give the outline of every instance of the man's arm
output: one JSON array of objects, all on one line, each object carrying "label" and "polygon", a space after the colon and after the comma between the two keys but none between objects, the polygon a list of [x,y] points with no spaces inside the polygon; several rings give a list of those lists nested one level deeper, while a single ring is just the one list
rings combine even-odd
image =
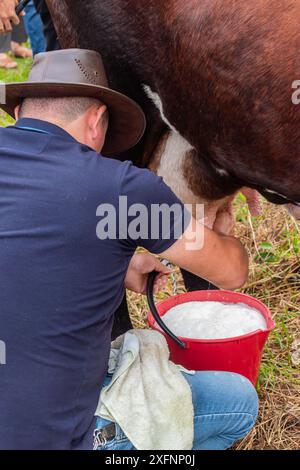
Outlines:
[{"label": "man's arm", "polygon": [[[225,289],[236,289],[242,287],[247,280],[248,276],[249,259],[246,251],[238,239],[231,237],[222,235],[202,226],[194,219],[192,219],[188,228],[180,240],[176,241],[171,247],[161,254],[165,258],[166,258],[176,265],[194,274],[211,282],[218,287]],[[189,234],[195,234],[197,230],[199,234],[204,231],[204,243],[201,249],[191,251],[188,248],[190,244],[196,241],[196,234],[192,239]]]},{"label": "man's arm", "polygon": [[[228,289],[233,289],[241,287],[247,281],[248,271],[248,257],[245,250],[237,239],[219,234],[209,229],[204,229],[204,244],[203,248],[196,251],[190,251],[186,249],[193,240],[187,237],[188,232],[193,228],[193,230],[203,230],[195,220],[192,220],[191,224],[181,240],[177,241],[172,247],[165,251],[162,255],[177,265],[197,275],[205,278],[221,288]],[[167,276],[172,272],[150,253],[140,253],[134,255],[130,263],[125,282],[125,287],[130,290],[141,294],[145,294],[147,285],[148,275],[154,271],[159,273],[156,279],[154,287],[154,293],[158,293],[160,289],[164,288],[167,283]],[[224,221],[220,221],[219,227],[224,231]]]},{"label": "man's arm", "polygon": [[4,34],[12,31],[12,24],[17,25],[18,25],[20,21],[17,15],[16,14],[15,9],[18,4],[18,0],[0,0],[0,34]]},{"label": "man's arm", "polygon": [[[226,289],[233,289],[241,287],[247,281],[248,271],[248,257],[246,252],[239,241],[232,237],[224,235],[228,233],[232,226],[232,218],[230,213],[219,214],[214,226],[214,230],[204,227],[194,219],[190,222],[190,215],[186,219],[183,225],[181,217],[174,216],[171,222],[170,237],[166,237],[166,229],[162,227],[161,221],[151,217],[153,207],[159,207],[163,205],[168,209],[178,206],[184,215],[186,211],[180,201],[162,180],[147,170],[140,170],[125,162],[123,176],[120,181],[119,194],[127,196],[127,206],[130,207],[137,203],[142,204],[148,209],[144,222],[148,237],[130,238],[120,243],[137,247],[141,246],[151,253],[160,254],[174,264],[211,282],[216,286]],[[202,247],[189,252],[190,245],[195,245],[199,234],[204,234],[204,242]],[[189,238],[190,232],[197,233],[193,239]],[[158,234],[154,236],[152,234],[157,231],[157,221],[159,226]],[[180,240],[176,240],[184,230],[184,235]],[[185,230],[189,222],[189,228]]]}]

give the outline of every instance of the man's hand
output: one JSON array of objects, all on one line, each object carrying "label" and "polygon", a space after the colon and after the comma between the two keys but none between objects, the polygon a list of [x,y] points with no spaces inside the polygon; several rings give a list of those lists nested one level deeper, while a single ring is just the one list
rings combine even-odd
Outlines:
[{"label": "man's hand", "polygon": [[17,15],[16,14],[15,9],[18,4],[18,0],[0,0],[0,34],[4,34],[8,33],[12,31],[12,25],[18,25],[20,21]]},{"label": "man's hand", "polygon": [[130,290],[137,293],[141,294],[145,294],[147,285],[148,275],[154,271],[156,271],[160,274],[156,278],[154,286],[154,293],[156,293],[161,289],[165,287],[167,283],[167,277],[172,271],[165,266],[156,258],[152,255],[147,253],[142,253],[134,255],[130,263],[125,280],[125,287]]},{"label": "man's hand", "polygon": [[214,231],[220,234],[229,236],[233,234],[233,231],[235,224],[233,209],[233,203],[238,193],[241,192],[245,196],[248,207],[250,212],[253,217],[261,215],[261,208],[260,197],[259,193],[255,190],[248,188],[244,187],[238,192],[232,196],[228,198],[226,204],[221,207],[217,213],[213,227]]}]

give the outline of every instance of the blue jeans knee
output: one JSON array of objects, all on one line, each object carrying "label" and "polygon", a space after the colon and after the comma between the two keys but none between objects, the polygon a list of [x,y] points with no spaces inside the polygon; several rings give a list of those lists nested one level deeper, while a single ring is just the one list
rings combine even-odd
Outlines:
[{"label": "blue jeans knee", "polygon": [[258,397],[255,389],[249,380],[242,376],[234,373],[224,372],[215,372],[198,372],[193,376],[185,374],[184,375],[191,388],[193,398],[194,410],[194,449],[217,450],[223,450],[229,448],[237,441],[243,438],[250,432],[254,425],[258,414]]}]

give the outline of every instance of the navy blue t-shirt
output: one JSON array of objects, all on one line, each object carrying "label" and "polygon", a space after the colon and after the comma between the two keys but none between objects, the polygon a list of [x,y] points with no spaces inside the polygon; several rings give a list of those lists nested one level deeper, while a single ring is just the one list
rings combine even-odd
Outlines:
[{"label": "navy blue t-shirt", "polygon": [[[150,171],[137,169],[129,163],[105,158],[75,140],[61,128],[40,120],[20,119],[15,127],[0,129],[0,341],[6,348],[5,364],[0,365],[0,449],[91,449],[95,410],[107,367],[114,313],[120,304],[124,294],[124,280],[130,259],[139,245],[155,253],[163,252],[174,243],[174,236],[164,239],[162,234],[154,240],[137,240],[129,238],[100,240],[97,234],[97,208],[104,203],[119,209],[119,195],[127,196],[129,205],[142,202],[145,206],[164,203],[171,205],[180,202],[168,187]],[[35,132],[32,128],[39,129],[42,133]]]}]

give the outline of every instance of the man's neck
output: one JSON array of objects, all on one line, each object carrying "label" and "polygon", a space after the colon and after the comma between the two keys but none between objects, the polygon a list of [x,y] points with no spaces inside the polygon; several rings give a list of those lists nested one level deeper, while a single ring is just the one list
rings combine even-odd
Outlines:
[{"label": "man's neck", "polygon": [[[34,115],[36,116],[28,115],[21,115],[20,118],[41,120],[54,125],[62,129],[73,137],[76,141],[85,145],[87,144],[83,141],[82,137],[79,132],[75,129],[74,123],[69,124],[51,116],[44,116]],[[78,127],[78,124],[75,126]]]},{"label": "man's neck", "polygon": [[[64,123],[61,121],[60,121],[53,117],[48,116],[30,115],[22,115],[18,117],[20,118],[18,119],[31,119],[44,121],[54,125],[61,128],[67,132],[70,133],[67,128],[66,123]],[[77,140],[75,136],[73,136],[76,140]]]}]

